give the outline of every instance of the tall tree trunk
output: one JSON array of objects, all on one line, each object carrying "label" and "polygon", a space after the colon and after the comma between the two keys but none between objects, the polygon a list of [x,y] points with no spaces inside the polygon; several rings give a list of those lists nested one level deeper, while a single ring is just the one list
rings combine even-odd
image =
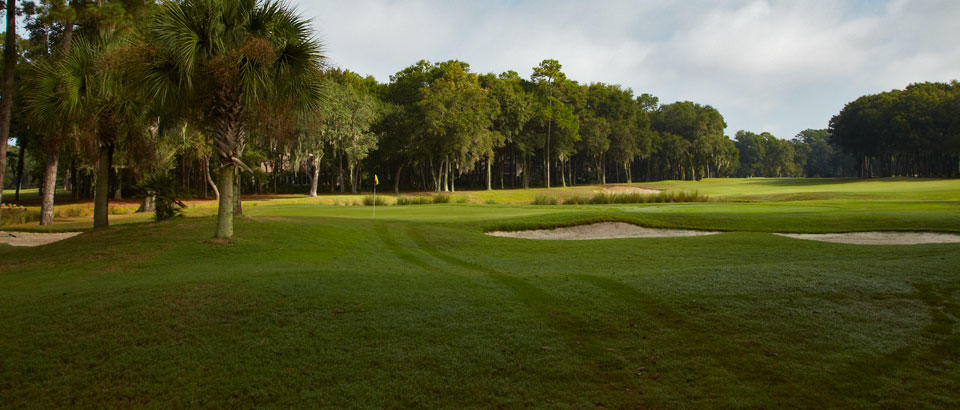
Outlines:
[{"label": "tall tree trunk", "polygon": [[19,203],[21,190],[24,182],[24,169],[26,153],[26,148],[27,142],[25,138],[21,136],[22,137],[18,137],[18,143],[20,146],[20,151],[18,157],[17,167],[16,184],[16,188],[15,201]]},{"label": "tall tree trunk", "polygon": [[[501,190],[505,189],[504,180],[504,176],[506,169],[506,163],[505,158],[501,158],[501,166],[499,171],[500,187]],[[510,156],[513,157],[513,155]]]},{"label": "tall tree trunk", "polygon": [[243,209],[242,206],[242,173],[240,169],[236,167],[236,174],[234,177],[233,204],[233,217],[242,216]]},{"label": "tall tree trunk", "polygon": [[561,178],[562,186],[562,187],[566,187],[567,186],[566,181],[566,175],[564,171],[564,163],[563,159],[560,159],[559,164],[559,170]]},{"label": "tall tree trunk", "polygon": [[599,156],[596,165],[596,183],[598,184],[602,184],[603,182],[602,169],[602,156]]},{"label": "tall tree trunk", "polygon": [[343,174],[343,155],[342,151],[338,157],[338,175],[337,184],[339,185],[340,193],[345,193],[345,186]]},{"label": "tall tree trunk", "polygon": [[204,161],[203,168],[204,166],[204,175],[207,183],[213,191],[217,200],[219,201],[220,195],[218,188],[211,176],[210,172],[210,168],[209,161],[210,157],[211,156],[207,155],[203,157]]},{"label": "tall tree trunk", "polygon": [[442,180],[442,192],[449,192],[449,160],[445,158],[442,163],[441,168],[442,176],[441,174]]},{"label": "tall tree trunk", "polygon": [[102,144],[99,149],[98,155],[94,203],[94,228],[104,227],[108,226],[109,204],[109,179],[111,168],[112,157],[114,148],[112,144]]},{"label": "tall tree trunk", "polygon": [[233,232],[233,215],[239,215],[242,211],[240,199],[239,179],[236,175],[246,140],[246,135],[243,125],[244,110],[239,92],[232,94],[225,92],[217,96],[220,114],[215,123],[214,142],[221,170],[220,181],[220,195],[218,207],[218,223],[215,237],[219,239],[231,239]]},{"label": "tall tree trunk", "polygon": [[601,166],[601,170],[602,184],[606,184],[606,168],[605,154],[603,154],[602,157]]},{"label": "tall tree trunk", "polygon": [[492,190],[492,166],[494,158],[494,154],[491,152],[488,157],[486,166],[487,174],[487,191]]},{"label": "tall tree trunk", "polygon": [[54,205],[56,186],[56,177],[58,165],[59,151],[47,156],[45,163],[45,171],[43,185],[43,195],[41,205],[41,216],[40,225],[49,225],[53,223],[54,213]]},{"label": "tall tree trunk", "polygon": [[354,179],[354,173],[355,165],[353,161],[348,161],[348,165],[349,181],[351,188],[351,193],[357,193],[355,177]]},{"label": "tall tree trunk", "polygon": [[525,151],[523,154],[523,162],[522,175],[523,189],[529,189],[529,185],[530,181],[528,169],[528,155]]},{"label": "tall tree trunk", "polygon": [[122,178],[119,166],[114,167],[117,182],[116,186],[116,190],[114,194],[114,200],[122,200]]},{"label": "tall tree trunk", "polygon": [[429,171],[432,181],[433,179],[434,191],[436,192],[440,192],[440,174],[434,167],[433,157],[429,157],[429,167],[430,165]]},{"label": "tall tree trunk", "polygon": [[319,161],[316,155],[311,155],[310,161],[312,169],[310,183],[311,185],[309,193],[309,197],[317,197],[317,192],[319,176]]},{"label": "tall tree trunk", "polygon": [[402,170],[404,166],[403,163],[400,163],[397,168],[397,169],[394,181],[394,190],[395,194],[399,195],[399,189],[401,174]]},{"label": "tall tree trunk", "polygon": [[548,131],[546,139],[544,154],[544,164],[545,168],[544,172],[545,176],[545,184],[546,188],[551,188],[550,173],[551,168],[550,163],[550,148],[552,125],[552,119],[548,123]]},{"label": "tall tree trunk", "polygon": [[229,239],[233,236],[234,186],[234,175],[236,171],[236,165],[230,164],[220,168],[220,181],[219,186],[221,190],[219,197],[218,212],[218,223],[217,227],[216,238],[223,239]]},{"label": "tall tree trunk", "polygon": [[[0,184],[4,180],[6,165],[7,148],[9,136],[14,87],[14,71],[18,56],[16,40],[16,0],[6,0],[6,31],[4,47],[4,57],[2,86],[0,92],[2,96],[0,100]],[[0,189],[0,203],[2,203],[2,189]]]}]

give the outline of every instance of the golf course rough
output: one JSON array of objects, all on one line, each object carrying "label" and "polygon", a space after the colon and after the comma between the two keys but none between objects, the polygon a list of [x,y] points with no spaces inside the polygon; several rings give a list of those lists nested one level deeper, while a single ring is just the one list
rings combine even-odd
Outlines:
[{"label": "golf course rough", "polygon": [[[862,246],[793,239],[772,233],[917,232],[960,233],[960,180],[898,180],[754,179],[640,184],[671,190],[707,192],[715,201],[691,203],[526,206],[545,189],[457,192],[473,202],[376,208],[329,205],[345,196],[249,198],[230,242],[212,242],[215,207],[194,201],[183,217],[155,224],[144,214],[115,215],[115,226],[39,247],[0,246],[0,408],[169,407],[490,408],[544,407],[671,408],[678,407],[959,408],[960,396],[960,242],[903,246]],[[605,223],[722,234],[674,238],[563,241],[523,240],[488,236],[485,232],[545,229]],[[59,218],[53,226],[21,225],[5,227],[7,232],[89,229],[90,216]],[[550,195],[589,195],[597,186],[549,190]]]}]

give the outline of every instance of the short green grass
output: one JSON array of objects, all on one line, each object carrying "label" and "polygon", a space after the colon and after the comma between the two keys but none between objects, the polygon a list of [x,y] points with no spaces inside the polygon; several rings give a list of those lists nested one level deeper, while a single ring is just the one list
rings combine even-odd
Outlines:
[{"label": "short green grass", "polygon": [[[194,206],[186,217],[166,223],[126,223],[39,248],[0,248],[0,402],[6,407],[522,407],[960,407],[960,245],[858,246],[797,240],[763,233],[779,231],[928,230],[960,232],[957,181],[904,181],[933,185],[860,188],[817,199],[784,198],[808,189],[735,188],[751,181],[727,181],[724,190],[695,189],[711,196],[740,196],[736,201],[627,205],[512,206],[505,196],[462,203],[378,207],[375,220],[370,207],[320,205],[313,199],[292,197],[248,203],[232,243],[211,242],[213,207]],[[485,236],[483,231],[578,224],[597,220],[621,220],[655,226],[732,231],[707,237],[584,241],[535,241]],[[681,182],[658,185],[688,191]]]}]

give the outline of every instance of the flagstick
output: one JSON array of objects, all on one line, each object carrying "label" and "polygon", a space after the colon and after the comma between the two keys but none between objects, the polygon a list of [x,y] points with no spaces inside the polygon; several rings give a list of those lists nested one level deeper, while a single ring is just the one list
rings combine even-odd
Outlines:
[{"label": "flagstick", "polygon": [[376,183],[373,188],[373,216],[375,219],[376,213]]}]

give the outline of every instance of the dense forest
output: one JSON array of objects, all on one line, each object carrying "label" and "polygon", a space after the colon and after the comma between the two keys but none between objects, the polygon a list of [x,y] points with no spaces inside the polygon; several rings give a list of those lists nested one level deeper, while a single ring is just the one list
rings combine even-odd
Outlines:
[{"label": "dense forest", "polygon": [[[544,59],[526,79],[516,72],[476,73],[463,61],[419,61],[397,72],[385,83],[327,64],[307,21],[277,3],[254,0],[187,0],[158,3],[147,0],[45,0],[20,2],[18,10],[28,32],[4,38],[4,73],[11,72],[11,88],[4,88],[3,102],[10,107],[7,131],[15,144],[0,162],[4,188],[39,187],[43,194],[43,224],[52,222],[53,191],[60,186],[76,198],[93,198],[103,210],[110,198],[143,197],[146,210],[157,197],[214,197],[233,202],[234,193],[281,193],[356,192],[370,189],[376,174],[384,190],[451,191],[458,189],[491,189],[716,177],[859,176],[897,175],[955,177],[958,172],[960,92],[959,84],[921,84],[853,101],[831,121],[829,130],[805,130],[789,140],[742,130],[729,138],[722,114],[709,105],[692,102],[661,103],[657,97],[612,84],[579,82],[566,76],[560,61]],[[107,224],[105,212],[97,218],[97,226]]]},{"label": "dense forest", "polygon": [[862,97],[846,105],[843,110],[830,120],[830,129],[837,146],[856,157],[860,177],[903,175],[913,175],[931,177],[957,177],[960,157],[960,83],[954,81],[949,84],[939,83],[925,83],[913,84],[902,90],[896,90]]}]

